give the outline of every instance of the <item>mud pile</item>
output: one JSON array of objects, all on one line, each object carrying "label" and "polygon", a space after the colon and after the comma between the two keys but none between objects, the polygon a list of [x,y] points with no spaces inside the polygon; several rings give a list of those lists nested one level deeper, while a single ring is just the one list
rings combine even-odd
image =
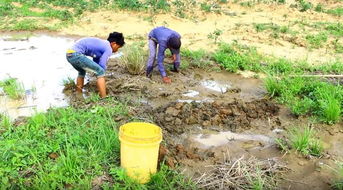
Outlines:
[{"label": "mud pile", "polygon": [[269,100],[263,99],[250,102],[244,102],[236,99],[231,102],[221,102],[217,101],[211,102],[196,102],[194,101],[190,103],[182,102],[173,102],[151,111],[156,123],[167,131],[173,134],[180,134],[188,131],[190,129],[186,126],[199,126],[204,129],[208,128],[222,130],[236,131],[238,128],[243,129],[247,129],[251,128],[255,120],[264,120],[268,118],[273,118],[278,124],[277,118],[275,118],[279,111],[279,107]]}]

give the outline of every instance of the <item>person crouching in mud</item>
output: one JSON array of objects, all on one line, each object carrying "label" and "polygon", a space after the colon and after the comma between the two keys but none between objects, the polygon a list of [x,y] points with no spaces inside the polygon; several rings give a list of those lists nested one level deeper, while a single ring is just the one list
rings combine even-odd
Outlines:
[{"label": "person crouching in mud", "polygon": [[[101,98],[106,97],[106,90],[105,73],[107,66],[108,60],[112,53],[117,52],[119,48],[123,47],[125,43],[123,33],[114,32],[109,34],[107,40],[105,40],[93,37],[89,37],[83,38],[77,41],[72,47],[72,48],[67,50],[66,58],[71,65],[78,71],[78,75],[76,83],[76,91],[81,94],[84,83],[84,79],[86,71],[95,73],[97,77],[97,87]],[[86,57],[87,56],[92,57],[92,60]]]},{"label": "person crouching in mud", "polygon": [[172,53],[172,57],[174,66],[172,71],[174,72],[178,72],[180,64],[180,56],[181,38],[180,34],[168,28],[164,27],[159,27],[155,28],[149,33],[148,38],[148,43],[150,52],[149,57],[147,64],[146,75],[149,78],[151,78],[152,72],[154,67],[153,65],[155,60],[157,49],[157,45],[159,45],[158,49],[157,58],[157,63],[159,71],[162,77],[163,82],[168,84],[171,83],[171,79],[167,76],[163,63],[165,55],[165,51],[168,47]]}]

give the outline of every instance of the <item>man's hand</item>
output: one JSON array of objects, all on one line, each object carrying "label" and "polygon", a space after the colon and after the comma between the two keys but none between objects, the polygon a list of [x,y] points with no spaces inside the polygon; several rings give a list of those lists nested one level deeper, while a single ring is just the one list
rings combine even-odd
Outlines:
[{"label": "man's hand", "polygon": [[168,77],[163,77],[162,79],[164,83],[169,84],[171,83],[171,79]]}]

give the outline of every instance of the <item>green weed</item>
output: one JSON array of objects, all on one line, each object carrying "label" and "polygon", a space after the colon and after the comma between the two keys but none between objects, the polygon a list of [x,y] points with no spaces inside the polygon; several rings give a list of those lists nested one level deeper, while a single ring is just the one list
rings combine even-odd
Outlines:
[{"label": "green weed", "polygon": [[313,6],[314,5],[310,2],[308,2],[304,0],[299,0],[299,7],[300,5],[299,10],[302,12],[304,12],[312,8]]},{"label": "green weed", "polygon": [[211,32],[213,33],[208,34],[208,38],[211,39],[213,39],[215,44],[217,44],[217,42],[220,36],[222,35],[223,31],[219,29],[215,29],[215,31]]},{"label": "green weed", "polygon": [[297,116],[304,115],[305,115],[311,112],[313,107],[314,107],[314,101],[311,99],[307,97],[305,97],[301,99],[294,98],[294,99],[289,106],[291,110],[292,113]]},{"label": "green weed", "polygon": [[337,39],[332,42],[332,43],[334,47],[335,52],[338,53],[343,53],[343,44],[338,41],[338,39]]},{"label": "green weed", "polygon": [[8,78],[1,81],[0,82],[0,87],[2,88],[6,95],[13,99],[19,99],[24,97],[25,95],[25,90],[23,84],[17,81],[17,79],[13,78]]},{"label": "green weed", "polygon": [[313,35],[308,35],[307,34],[306,39],[309,44],[311,48],[318,48],[322,47],[322,44],[328,40],[328,37],[326,33],[325,32],[321,32],[321,33]]},{"label": "green weed", "polygon": [[4,114],[0,114],[0,134],[6,131],[11,129],[13,125],[12,126],[12,122],[8,116]]},{"label": "green weed", "polygon": [[327,10],[326,13],[337,16],[341,17],[343,14],[343,7],[337,7],[339,8],[331,9]]},{"label": "green weed", "polygon": [[61,85],[66,86],[75,85],[74,79],[70,77],[66,77],[68,78],[62,80]]},{"label": "green weed", "polygon": [[341,23],[330,23],[328,24],[327,24],[325,28],[329,33],[338,37],[342,37],[343,35],[343,24]]},{"label": "green weed", "polygon": [[343,190],[343,162],[338,162],[337,165],[337,169],[334,169],[334,170],[338,177],[338,179],[334,182],[333,187],[335,189],[339,190]]},{"label": "green weed", "polygon": [[136,75],[142,73],[145,66],[145,59],[146,55],[143,53],[145,52],[140,46],[136,45],[132,45],[127,47],[126,47],[123,49],[124,55],[120,57],[121,62],[131,75],[132,74]]},{"label": "green weed", "polygon": [[225,68],[225,70],[232,72],[236,72],[239,70],[245,70],[260,71],[261,69],[260,60],[261,62],[262,58],[256,51],[256,49],[245,46],[240,45],[236,43],[228,44],[222,43],[214,54],[213,57],[214,60]]},{"label": "green weed", "polygon": [[[210,57],[205,51],[201,49],[201,50],[192,51],[187,49],[182,49],[181,51],[184,61],[185,59],[189,66],[199,68],[207,69],[214,64],[211,62]],[[185,62],[181,63],[184,64],[184,63]]]},{"label": "green weed", "polygon": [[308,126],[304,128],[303,129],[295,127],[290,132],[290,140],[292,148],[293,148],[298,151],[304,155],[310,155],[320,157],[323,151],[323,149],[322,142],[316,138],[316,134],[314,130]]},{"label": "green weed", "polygon": [[315,11],[318,12],[324,12],[324,8],[323,4],[319,3],[318,3],[315,8]]},{"label": "green weed", "polygon": [[111,181],[116,182],[111,184],[103,184],[104,188],[125,189],[139,188],[144,189],[195,189],[194,184],[176,171],[171,170],[167,167],[163,165],[158,173],[152,176],[152,180],[148,184],[144,185],[136,184],[123,176],[122,170],[118,169],[119,161],[119,153],[120,145],[118,137],[118,124],[112,119],[121,116],[128,116],[128,110],[126,106],[120,102],[111,100],[109,104],[102,106],[97,105],[82,109],[68,108],[63,108],[51,109],[46,113],[39,113],[29,118],[27,122],[10,130],[0,133],[0,161],[0,168],[1,188],[16,189],[63,189],[68,187],[78,189],[92,189],[92,181],[99,176],[106,174],[111,174]]}]

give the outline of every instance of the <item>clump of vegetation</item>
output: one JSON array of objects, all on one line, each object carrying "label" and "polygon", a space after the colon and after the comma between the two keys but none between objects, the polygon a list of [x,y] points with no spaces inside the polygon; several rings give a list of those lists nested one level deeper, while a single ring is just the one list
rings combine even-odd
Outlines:
[{"label": "clump of vegetation", "polygon": [[296,116],[310,114],[317,115],[320,120],[326,123],[331,124],[339,122],[341,117],[343,107],[341,103],[343,100],[343,87],[323,82],[317,79],[311,79],[311,80],[300,77],[287,77],[280,79],[275,79],[274,77],[270,77],[265,80],[265,85],[268,92],[271,97],[275,97],[282,103],[287,104],[290,108],[293,114],[298,115]]},{"label": "clump of vegetation", "polygon": [[337,7],[339,8],[331,9],[327,10],[326,13],[331,14],[336,16],[340,16],[339,17],[343,15],[343,7]]},{"label": "clump of vegetation", "polygon": [[192,183],[177,171],[170,170],[167,166],[162,165],[160,171],[154,175],[149,183],[144,185],[137,184],[123,177],[124,174],[119,174],[119,160],[120,145],[118,137],[118,125],[113,118],[119,117],[128,117],[128,108],[122,103],[108,97],[107,99],[102,101],[103,106],[95,105],[90,107],[77,109],[71,107],[65,108],[50,109],[47,113],[38,113],[19,126],[9,128],[1,122],[1,129],[6,129],[0,133],[1,142],[0,140],[0,170],[1,188],[8,189],[63,189],[67,187],[71,188],[92,189],[92,181],[98,177],[106,175],[110,180],[116,183],[109,183],[105,180],[98,188],[110,189],[139,187],[143,189],[194,189],[194,184]]},{"label": "clump of vegetation", "polygon": [[23,84],[18,81],[17,79],[13,78],[9,77],[11,78],[4,79],[3,81],[0,81],[0,88],[2,88],[5,94],[9,97],[13,99],[19,99],[24,97],[25,95],[25,90]]},{"label": "clump of vegetation", "polygon": [[292,149],[296,150],[297,151],[306,156],[310,156],[308,155],[319,157],[322,155],[323,149],[322,141],[317,138],[315,130],[309,126],[305,126],[307,127],[295,127],[288,131],[286,139],[276,139],[276,142],[281,149],[286,152],[287,152]]},{"label": "clump of vegetation", "polygon": [[223,31],[219,29],[215,29],[215,31],[211,32],[213,33],[208,34],[208,38],[214,40],[214,43],[217,44],[217,42],[220,36],[222,35]]},{"label": "clump of vegetation", "polygon": [[261,69],[260,60],[261,62],[262,58],[257,52],[255,48],[253,48],[235,43],[231,44],[221,43],[217,51],[214,53],[213,58],[216,62],[223,66],[225,70],[232,72],[236,72],[239,70],[245,70],[260,71]]},{"label": "clump of vegetation", "polygon": [[321,32],[321,33],[313,35],[307,35],[306,38],[307,42],[309,43],[310,47],[314,48],[318,48],[322,47],[322,44],[328,40],[328,38],[327,33],[323,32]]},{"label": "clump of vegetation", "polygon": [[279,163],[275,162],[271,160],[259,160],[254,157],[251,157],[247,159],[242,156],[238,160],[228,159],[223,162],[209,167],[209,170],[196,180],[198,184],[201,189],[254,189],[258,190],[267,189],[274,189],[277,185],[278,180],[277,175],[286,168]]},{"label": "clump of vegetation", "polygon": [[187,49],[182,49],[181,52],[183,59],[182,65],[183,64],[186,62],[188,63],[185,63],[191,67],[195,67],[198,68],[207,69],[211,66],[213,66],[213,62],[210,60],[211,58],[208,53],[201,49],[201,50],[192,51]]},{"label": "clump of vegetation", "polygon": [[142,47],[141,47],[137,45],[130,45],[132,46],[128,46],[123,49],[124,55],[120,57],[121,62],[131,75],[132,74],[136,75],[142,73],[146,63],[145,60],[146,55],[143,53],[145,52]]},{"label": "clump of vegetation", "polygon": [[334,170],[338,177],[338,179],[334,182],[333,187],[334,189],[339,190],[343,190],[343,162],[341,161],[339,162],[337,162],[337,169],[334,169]]}]

